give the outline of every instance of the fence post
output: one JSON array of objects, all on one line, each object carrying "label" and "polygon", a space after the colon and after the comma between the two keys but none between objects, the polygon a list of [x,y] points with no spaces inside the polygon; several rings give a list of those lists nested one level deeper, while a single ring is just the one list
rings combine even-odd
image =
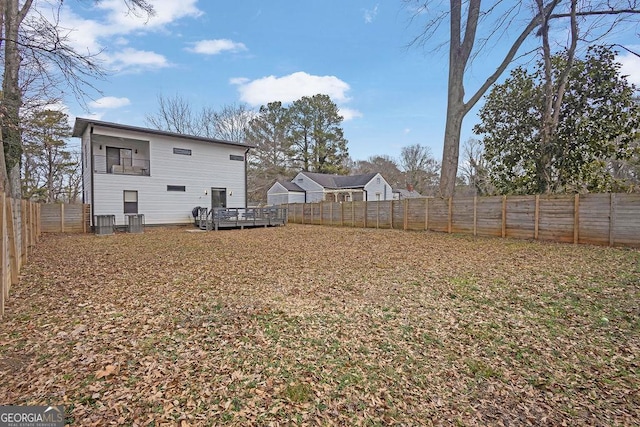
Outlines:
[{"label": "fence post", "polygon": [[0,205],[2,209],[2,224],[0,225],[1,253],[0,260],[1,264],[0,267],[1,271],[0,298],[0,317],[4,316],[4,310],[5,300],[8,299],[8,294],[9,288],[7,266],[7,246],[6,241],[7,237],[6,228],[6,214],[5,205],[6,201],[4,193],[0,193]]},{"label": "fence post", "polygon": [[611,192],[610,196],[610,200],[609,233],[609,246],[614,246],[615,240],[615,232],[614,234],[616,211],[617,205],[616,194]]},{"label": "fence post", "polygon": [[64,233],[65,231],[64,211],[64,205],[62,202],[60,205],[60,221],[61,233]]},{"label": "fence post", "polygon": [[506,203],[507,199],[506,196],[503,196],[502,201],[502,223],[501,234],[502,238],[506,238]]},{"label": "fence post", "polygon": [[394,228],[393,223],[394,219],[393,212],[393,200],[391,200],[390,203],[390,216],[389,214],[390,220],[390,228],[392,229]]},{"label": "fence post", "polygon": [[356,226],[355,215],[355,201],[352,201],[350,202],[351,206],[351,213],[352,227],[354,227]]},{"label": "fence post", "polygon": [[323,207],[324,203],[322,200],[320,203],[319,209],[320,219],[320,225],[323,225],[324,223],[324,211]]},{"label": "fence post", "polygon": [[429,198],[425,198],[425,231],[428,231],[429,217]]},{"label": "fence post", "polygon": [[368,213],[367,204],[367,200],[365,200],[363,206],[364,206],[363,209],[364,210],[363,214],[363,228],[367,228],[367,219]]},{"label": "fence post", "polygon": [[448,202],[448,217],[447,232],[450,233],[452,232],[452,198],[450,195]]},{"label": "fence post", "polygon": [[[9,261],[11,280],[11,284],[14,285],[18,283],[19,279],[18,275],[19,265],[19,258],[17,252],[17,244],[16,240],[13,213],[13,199],[6,197],[5,202],[5,207],[7,223],[7,230],[9,249]],[[9,289],[7,286],[7,293]]]},{"label": "fence post", "polygon": [[403,215],[404,213],[403,224],[403,230],[406,231],[408,227],[408,211],[409,199],[404,198],[404,207],[403,205],[404,210]]},{"label": "fence post", "polygon": [[534,239],[538,241],[539,231],[539,201],[540,197],[539,195],[535,195],[535,201],[534,222]]},{"label": "fence post", "polygon": [[28,256],[28,238],[27,234],[28,226],[27,228],[28,215],[25,215],[26,211],[26,200],[20,200],[19,203],[20,208],[21,230],[21,255],[20,253],[21,261],[21,265],[26,264]]},{"label": "fence post", "polygon": [[477,196],[474,196],[473,203],[473,235],[476,236],[477,236]]},{"label": "fence post", "polygon": [[379,213],[380,201],[377,201],[376,204],[376,229],[380,228],[379,227]]},{"label": "fence post", "polygon": [[333,206],[334,202],[330,202],[329,208],[330,212],[329,211],[330,217],[330,225],[334,226],[333,215]]},{"label": "fence post", "polygon": [[579,240],[579,194],[575,194],[574,199],[574,236],[573,241],[574,239],[574,244],[577,244]]}]

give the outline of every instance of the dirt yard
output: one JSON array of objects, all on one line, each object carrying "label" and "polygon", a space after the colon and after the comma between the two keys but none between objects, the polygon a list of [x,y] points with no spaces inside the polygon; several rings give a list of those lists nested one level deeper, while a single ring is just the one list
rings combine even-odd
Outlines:
[{"label": "dirt yard", "polygon": [[0,320],[0,404],[65,404],[72,425],[561,425],[632,425],[640,420],[640,251],[481,238],[431,233],[293,225],[277,228],[196,233],[180,229],[149,229],[142,235],[44,235],[23,272],[21,283],[13,287],[4,319]]}]

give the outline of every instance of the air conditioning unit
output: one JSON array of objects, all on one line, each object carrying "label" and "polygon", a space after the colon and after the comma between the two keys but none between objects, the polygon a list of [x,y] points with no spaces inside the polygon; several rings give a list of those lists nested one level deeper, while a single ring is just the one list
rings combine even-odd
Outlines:
[{"label": "air conditioning unit", "polygon": [[132,233],[144,233],[144,214],[130,214],[126,215],[127,219],[127,232]]},{"label": "air conditioning unit", "polygon": [[94,217],[95,235],[110,235],[114,233],[115,225],[115,215],[98,215]]}]

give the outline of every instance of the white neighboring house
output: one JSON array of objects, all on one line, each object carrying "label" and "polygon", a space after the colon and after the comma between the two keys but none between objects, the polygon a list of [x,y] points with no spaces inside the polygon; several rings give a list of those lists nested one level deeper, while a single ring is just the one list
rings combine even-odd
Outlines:
[{"label": "white neighboring house", "polygon": [[313,203],[323,201],[332,201],[336,202],[347,201],[366,201],[393,200],[393,192],[391,187],[380,173],[374,173],[359,175],[338,175],[304,172],[300,172],[289,182],[275,182],[267,193],[267,205],[278,205],[290,203]]},{"label": "white neighboring house", "polygon": [[208,207],[246,208],[246,155],[251,146],[234,142],[212,139],[83,118],[76,118],[72,136],[82,138],[83,202],[91,205],[92,225],[96,215],[116,215],[116,225],[125,225],[127,214],[144,214],[146,224],[185,224],[193,222],[192,209],[197,206]]}]

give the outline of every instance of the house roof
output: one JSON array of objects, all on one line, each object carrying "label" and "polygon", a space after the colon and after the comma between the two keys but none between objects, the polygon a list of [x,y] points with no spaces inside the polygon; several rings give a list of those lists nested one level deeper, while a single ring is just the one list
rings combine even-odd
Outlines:
[{"label": "house roof", "polygon": [[304,192],[306,191],[296,184],[292,182],[286,181],[276,181],[282,186],[289,191],[298,192]]},{"label": "house roof", "polygon": [[155,129],[146,128],[133,126],[110,122],[106,122],[97,120],[77,117],[74,126],[72,136],[75,137],[81,137],[88,126],[93,125],[129,131],[151,134],[186,139],[203,142],[237,146],[249,148],[255,148],[255,146],[247,144],[229,141],[218,139],[208,138],[192,135],[183,134]]},{"label": "house roof", "polygon": [[397,193],[403,198],[419,198],[423,197],[420,193],[414,190],[409,191],[408,189],[402,188],[396,188],[392,190],[394,191],[392,192]]},{"label": "house roof", "polygon": [[378,173],[373,173],[358,175],[340,175],[326,174],[307,172],[300,172],[325,188],[337,189],[346,188],[358,188],[363,187],[373,179]]}]

